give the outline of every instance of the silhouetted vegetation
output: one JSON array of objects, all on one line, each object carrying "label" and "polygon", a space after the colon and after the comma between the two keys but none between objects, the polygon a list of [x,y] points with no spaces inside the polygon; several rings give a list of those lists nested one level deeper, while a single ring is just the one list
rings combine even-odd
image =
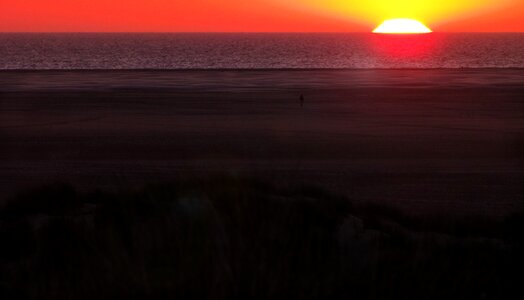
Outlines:
[{"label": "silhouetted vegetation", "polygon": [[152,185],[127,193],[94,192],[81,194],[69,185],[57,184],[21,194],[6,205],[0,212],[0,299],[7,299],[162,299],[348,299],[510,299],[521,293],[524,215],[520,214],[501,219],[472,218],[454,219],[442,217],[424,218],[409,216],[391,208],[375,205],[354,205],[348,198],[311,187],[280,186],[257,181],[226,177]]}]

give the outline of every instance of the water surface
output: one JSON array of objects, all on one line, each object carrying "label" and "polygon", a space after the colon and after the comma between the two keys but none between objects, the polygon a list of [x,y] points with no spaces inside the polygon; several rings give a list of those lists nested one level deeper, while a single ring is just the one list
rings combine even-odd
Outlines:
[{"label": "water surface", "polygon": [[524,33],[458,33],[450,34],[436,33],[424,35],[385,35],[361,33],[238,33],[224,34],[211,33],[161,34],[102,34],[98,33],[24,34],[0,34],[0,69],[270,69],[293,68],[305,69],[316,68],[341,68],[358,69],[381,68],[524,68]]}]

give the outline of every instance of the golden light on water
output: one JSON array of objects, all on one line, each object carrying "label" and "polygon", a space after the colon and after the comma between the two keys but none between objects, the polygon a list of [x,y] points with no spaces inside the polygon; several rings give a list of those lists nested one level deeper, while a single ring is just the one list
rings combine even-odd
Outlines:
[{"label": "golden light on water", "polygon": [[396,34],[417,34],[430,33],[433,31],[419,21],[412,19],[391,19],[385,21],[378,26],[372,33]]}]

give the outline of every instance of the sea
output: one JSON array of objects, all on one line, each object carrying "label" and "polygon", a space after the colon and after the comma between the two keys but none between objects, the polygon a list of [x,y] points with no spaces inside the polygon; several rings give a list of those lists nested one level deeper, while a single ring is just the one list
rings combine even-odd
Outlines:
[{"label": "sea", "polygon": [[511,68],[524,68],[524,33],[435,33],[419,35],[386,35],[367,33],[0,33],[0,70],[160,70],[215,69],[412,69]]}]

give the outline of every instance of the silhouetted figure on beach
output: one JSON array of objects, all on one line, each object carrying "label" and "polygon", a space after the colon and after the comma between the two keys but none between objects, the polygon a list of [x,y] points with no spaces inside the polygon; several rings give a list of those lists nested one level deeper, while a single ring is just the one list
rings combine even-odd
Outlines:
[{"label": "silhouetted figure on beach", "polygon": [[299,98],[300,99],[300,103],[301,107],[303,107],[304,101],[304,96],[302,93]]}]

